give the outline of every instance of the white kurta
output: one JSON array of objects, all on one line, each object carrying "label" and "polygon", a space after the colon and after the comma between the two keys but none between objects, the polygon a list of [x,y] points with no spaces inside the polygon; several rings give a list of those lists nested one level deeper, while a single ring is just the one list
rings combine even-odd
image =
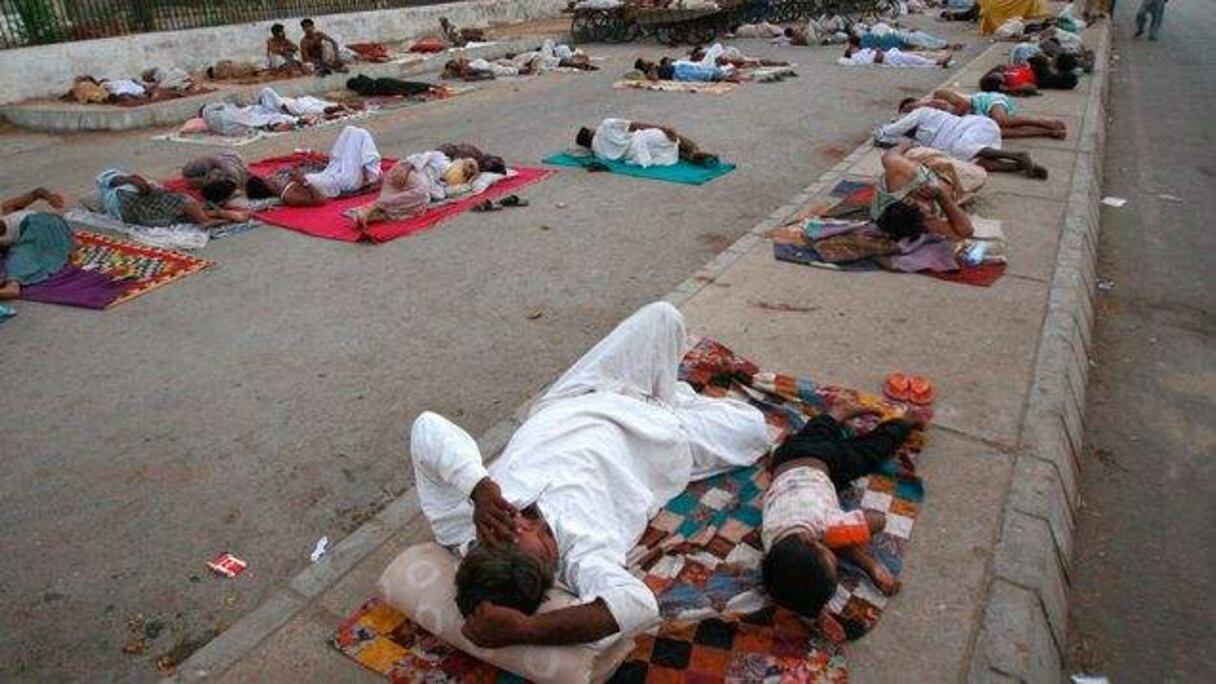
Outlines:
[{"label": "white kurta", "polygon": [[413,166],[416,171],[422,174],[427,178],[431,201],[441,201],[447,197],[447,187],[442,177],[452,162],[444,152],[432,150],[424,152],[412,154],[406,157],[406,162]]},{"label": "white kurta", "polygon": [[894,144],[909,133],[921,145],[943,151],[960,160],[967,161],[974,159],[980,150],[985,148],[1000,149],[1002,141],[1000,129],[997,123],[988,117],[970,115],[960,116],[930,107],[920,107],[892,122],[879,127],[874,134],[878,142]]},{"label": "white kurta", "polygon": [[440,544],[464,549],[476,536],[469,497],[476,483],[488,475],[501,487],[504,498],[521,508],[535,504],[553,531],[560,555],[559,580],[586,602],[603,599],[624,635],[636,634],[658,621],[658,605],[651,591],[626,569],[626,554],[638,542],[652,516],[695,479],[755,463],[770,446],[762,413],[739,401],[704,398],[676,379],[686,334],[681,314],[668,303],[650,304],[626,320],[563,375],[537,404],[500,456],[486,470],[475,441],[464,431],[435,413],[422,413],[411,430],[411,444],[419,502]]},{"label": "white kurta", "polygon": [[[931,68],[940,66],[937,61],[923,56],[901,51],[897,47],[881,51],[884,59],[879,65],[897,68]],[[871,48],[862,48],[853,52],[851,56],[839,58],[838,63],[845,66],[864,66],[876,64],[878,50]]]},{"label": "white kurta", "polygon": [[265,87],[259,95],[258,105],[269,112],[274,113],[287,113],[298,117],[311,115],[316,116],[323,115],[329,107],[334,107],[335,103],[310,96],[292,97],[280,96],[273,88]]},{"label": "white kurta", "polygon": [[113,79],[101,81],[101,85],[106,91],[115,96],[134,96],[138,97],[146,94],[146,89],[143,84],[134,81],[129,79]]},{"label": "white kurta", "polygon": [[247,134],[251,131],[266,129],[283,124],[295,125],[298,121],[297,117],[288,114],[269,112],[259,106],[242,107],[225,102],[207,104],[202,111],[202,117],[210,130],[221,135],[236,136]]},{"label": "white kurta", "polygon": [[675,165],[679,160],[679,144],[672,140],[660,129],[629,130],[631,122],[624,119],[609,118],[604,120],[596,130],[592,143],[592,149],[596,156],[610,160],[616,160],[644,167]]},{"label": "white kurta", "polygon": [[334,198],[345,192],[352,192],[381,177],[381,156],[370,133],[362,128],[347,126],[335,141],[331,149],[328,164],[322,171],[305,175],[306,182],[327,198]]}]

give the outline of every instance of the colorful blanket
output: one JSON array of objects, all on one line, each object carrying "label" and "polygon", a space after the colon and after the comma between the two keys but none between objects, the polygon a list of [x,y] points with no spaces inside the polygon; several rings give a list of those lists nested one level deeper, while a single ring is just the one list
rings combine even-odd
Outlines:
[{"label": "colorful blanket", "polygon": [[611,173],[635,177],[684,184],[701,185],[734,171],[737,165],[720,161],[710,166],[700,166],[681,160],[675,165],[643,167],[618,161],[611,161],[599,159],[589,153],[584,155],[579,155],[568,153],[558,153],[545,158],[542,163],[560,166],[586,168],[598,163],[606,167]]},{"label": "colorful blanket", "polygon": [[48,280],[21,288],[21,299],[96,309],[110,308],[210,266],[212,262],[170,250],[134,244],[87,231],[78,230],[74,234],[76,245],[69,258],[69,264]]},{"label": "colorful blanket", "polygon": [[[761,505],[769,477],[761,466],[736,470],[691,485],[656,516],[629,557],[631,571],[653,589],[664,620],[657,632],[638,637],[635,650],[612,679],[619,682],[780,681],[846,682],[847,672],[840,646],[818,634],[794,614],[771,605],[761,590],[759,573]],[[875,396],[767,372],[713,340],[702,340],[685,356],[680,377],[706,396],[730,396],[750,402],[765,414],[772,436],[779,440],[801,428],[807,419],[838,405],[864,406],[878,413],[850,421],[849,428],[864,433],[881,421],[910,411]],[[364,666],[397,681],[449,681],[516,682],[518,677],[495,669],[440,642],[379,599],[371,599],[341,624],[331,644]],[[923,433],[915,433],[881,473],[859,480],[840,496],[844,507],[879,510],[887,513],[887,528],[872,538],[873,554],[896,575],[924,494],[914,458],[923,443]],[[828,606],[851,640],[864,635],[877,624],[887,600],[861,570],[841,560],[839,588]]]},{"label": "colorful blanket", "polygon": [[[256,218],[263,222],[319,237],[350,242],[369,240],[378,243],[385,242],[429,229],[442,221],[463,213],[483,201],[509,194],[548,177],[553,171],[536,168],[521,167],[513,169],[516,174],[496,183],[481,193],[433,205],[423,215],[405,220],[371,224],[366,234],[355,229],[353,220],[345,213],[373,201],[376,190],[344,196],[314,207],[297,207],[279,206],[255,213]],[[270,175],[280,168],[310,162],[325,163],[327,156],[315,153],[298,152],[291,155],[266,159],[250,164],[251,172],[263,176]],[[386,172],[396,163],[396,159],[382,159],[382,169]],[[172,185],[176,189],[184,186],[175,180]]]},{"label": "colorful blanket", "polygon": [[[808,220],[823,219],[829,223],[853,220],[868,220],[870,203],[875,190],[873,181],[839,180],[827,197],[814,202],[799,212],[794,221],[770,232],[775,260],[840,271],[863,271],[886,270],[897,272],[910,272],[887,267],[888,258],[896,251],[894,241],[883,256],[872,256],[844,262],[835,254],[827,254],[816,248],[817,242],[808,237],[806,228]],[[987,287],[995,283],[1006,272],[1006,262],[971,265],[958,261],[956,270],[921,270],[916,273],[951,282]],[[822,242],[825,247],[836,247],[841,242],[850,240],[845,232]],[[864,251],[874,251],[874,244],[851,246]]]},{"label": "colorful blanket", "polygon": [[737,87],[737,83],[723,81],[713,82],[691,82],[666,80],[652,81],[641,79],[625,79],[614,82],[613,89],[633,89],[666,92],[701,93],[705,94],[722,95],[730,93]]}]

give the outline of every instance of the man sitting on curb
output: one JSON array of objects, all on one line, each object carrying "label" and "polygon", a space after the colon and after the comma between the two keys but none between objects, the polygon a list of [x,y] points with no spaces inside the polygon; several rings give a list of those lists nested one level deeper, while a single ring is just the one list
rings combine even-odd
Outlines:
[{"label": "man sitting on curb", "polygon": [[[539,401],[499,457],[486,469],[475,441],[464,431],[435,413],[423,413],[414,423],[410,437],[419,502],[438,542],[465,553],[456,575],[458,609],[467,617],[462,633],[478,646],[492,648],[520,644],[557,645],[592,642],[616,635],[630,636],[651,627],[660,616],[653,592],[626,569],[626,555],[643,534],[651,517],[695,479],[755,463],[769,448],[765,419],[757,409],[736,400],[704,398],[676,378],[686,339],[683,316],[667,302],[645,306],[619,326],[568,370]],[[581,598],[582,604],[534,615],[555,578]]]}]

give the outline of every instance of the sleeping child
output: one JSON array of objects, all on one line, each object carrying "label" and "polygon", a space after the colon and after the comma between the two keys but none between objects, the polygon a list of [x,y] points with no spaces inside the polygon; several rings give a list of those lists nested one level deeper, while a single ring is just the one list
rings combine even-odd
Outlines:
[{"label": "sleeping child", "polygon": [[879,590],[888,596],[898,592],[899,582],[885,566],[866,550],[870,535],[885,528],[885,514],[873,511],[842,511],[837,492],[855,479],[879,470],[920,423],[907,418],[884,421],[865,435],[847,436],[841,423],[869,411],[865,409],[846,409],[818,415],[775,451],[769,465],[773,477],[764,499],[762,531],[764,554],[762,573],[766,590],[775,603],[816,621],[836,590],[838,557],[848,560],[866,572]]}]

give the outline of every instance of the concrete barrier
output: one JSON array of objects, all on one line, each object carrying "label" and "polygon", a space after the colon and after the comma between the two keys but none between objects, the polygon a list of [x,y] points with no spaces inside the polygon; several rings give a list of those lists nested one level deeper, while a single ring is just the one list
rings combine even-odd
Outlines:
[{"label": "concrete barrier", "polygon": [[508,54],[534,50],[547,38],[566,43],[570,36],[564,34],[539,34],[529,37],[429,55],[407,63],[377,63],[352,65],[350,72],[323,76],[308,76],[253,85],[223,86],[210,93],[134,107],[123,107],[108,105],[85,105],[46,100],[4,105],[0,105],[0,117],[16,125],[33,130],[57,132],[113,131],[179,124],[198,115],[199,109],[207,103],[222,101],[250,103],[264,87],[272,87],[283,96],[317,95],[345,88],[346,81],[359,73],[371,77],[417,78],[421,74],[441,70],[444,63],[458,54],[471,59],[479,58],[494,59]]},{"label": "concrete barrier", "polygon": [[[264,57],[269,28],[273,23],[283,23],[288,29],[288,35],[298,42],[300,17],[245,24],[135,35],[30,47],[2,51],[3,67],[0,71],[0,105],[41,97],[56,96],[68,90],[75,76],[86,74],[99,78],[133,78],[152,66],[176,66],[192,71],[206,67],[221,59],[254,59]],[[462,27],[484,27],[491,23],[519,22],[556,16],[565,5],[564,0],[470,0],[420,7],[316,16],[317,26],[340,42],[396,42],[438,32],[438,17],[446,16]]]},{"label": "concrete barrier", "polygon": [[1084,427],[1083,423],[1092,338],[1102,175],[1106,128],[1106,102],[1110,73],[1110,26],[1100,26],[1092,88],[1081,126],[1079,156],[1072,179],[1035,369],[998,543],[981,627],[967,679],[973,682],[1053,682],[1063,680],[1061,667],[1067,648],[1068,599]]}]

